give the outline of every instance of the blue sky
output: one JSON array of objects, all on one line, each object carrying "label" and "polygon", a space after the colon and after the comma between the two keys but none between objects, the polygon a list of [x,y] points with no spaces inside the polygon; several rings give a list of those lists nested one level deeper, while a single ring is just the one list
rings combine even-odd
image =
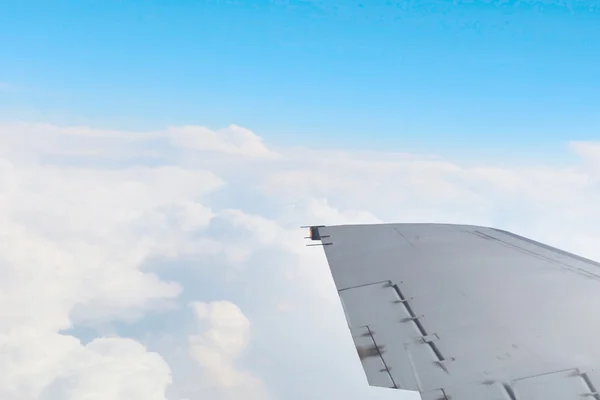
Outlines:
[{"label": "blue sky", "polygon": [[598,138],[600,115],[597,111],[600,94],[600,9],[597,1],[365,1],[52,1],[6,1],[0,16],[0,80],[6,84],[0,91],[1,116],[5,120],[17,119],[142,130],[182,124],[201,124],[217,128],[234,123],[250,128],[273,143],[334,147],[434,151],[456,148],[498,149],[541,148],[546,152],[562,149],[567,140]]}]

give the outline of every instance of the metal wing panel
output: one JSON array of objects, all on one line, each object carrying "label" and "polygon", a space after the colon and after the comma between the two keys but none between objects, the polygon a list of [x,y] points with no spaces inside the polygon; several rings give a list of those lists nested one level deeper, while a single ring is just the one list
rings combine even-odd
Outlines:
[{"label": "metal wing panel", "polygon": [[363,365],[364,370],[374,371],[367,376],[368,381],[371,386],[397,388],[389,372],[388,368],[383,359],[381,353],[382,349],[375,342],[372,332],[367,325],[355,328],[350,328],[359,356]]},{"label": "metal wing panel", "polygon": [[[406,346],[420,340],[419,332],[410,321],[410,316],[393,287],[386,282],[348,288],[341,290],[339,294],[351,329],[366,329],[375,348],[370,350],[357,346],[357,350],[365,368],[365,362],[372,358],[377,357],[382,359],[384,367],[380,372],[389,376],[390,380],[388,387],[396,388],[401,387],[417,387],[417,381],[414,375],[409,352]],[[394,330],[388,329],[387,321],[394,320],[398,322]],[[372,304],[377,304],[377,310],[373,310],[369,303],[364,302],[365,297],[371,299]],[[373,312],[377,312],[377,318],[373,318]],[[367,376],[370,382],[372,377]]]},{"label": "metal wing panel", "polygon": [[[381,359],[390,378],[385,385],[431,393],[456,393],[452,399],[469,398],[477,393],[488,393],[486,398],[511,398],[516,395],[511,386],[522,387],[527,399],[543,386],[523,384],[523,379],[568,370],[596,371],[600,363],[600,346],[597,338],[600,331],[600,315],[591,310],[600,304],[600,264],[507,232],[475,226],[431,224],[384,224],[319,227],[329,265],[351,329],[368,327],[377,346],[384,348]],[[565,392],[576,396],[583,380],[572,381],[556,373],[548,378]],[[381,371],[362,363],[371,384]],[[586,391],[599,399],[593,388]],[[546,396],[546,388],[540,394]]]}]

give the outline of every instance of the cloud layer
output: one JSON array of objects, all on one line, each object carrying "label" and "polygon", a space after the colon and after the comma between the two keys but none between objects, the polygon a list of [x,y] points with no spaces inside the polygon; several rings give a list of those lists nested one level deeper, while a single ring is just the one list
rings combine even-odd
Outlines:
[{"label": "cloud layer", "polygon": [[580,160],[567,168],[550,165],[509,166],[479,165],[411,154],[334,151],[300,148],[270,148],[250,130],[235,126],[216,131],[200,126],[173,127],[155,132],[128,132],[24,123],[0,127],[0,398],[9,400],[50,399],[138,399],[151,400],[352,398],[383,399],[419,397],[367,387],[321,249],[305,247],[299,225],[380,222],[455,222],[488,225],[506,229],[599,260],[600,218],[600,144],[576,141],[567,146]]}]

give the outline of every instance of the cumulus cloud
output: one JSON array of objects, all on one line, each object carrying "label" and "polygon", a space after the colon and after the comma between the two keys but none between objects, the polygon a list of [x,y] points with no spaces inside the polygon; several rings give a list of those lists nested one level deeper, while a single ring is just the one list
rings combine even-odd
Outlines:
[{"label": "cumulus cloud", "polygon": [[[22,125],[20,130],[0,129],[0,148],[15,150],[5,152],[0,164],[0,272],[1,276],[0,307],[2,318],[0,325],[0,371],[4,372],[0,392],[3,399],[33,399],[51,392],[50,398],[162,399],[171,379],[169,368],[159,356],[126,339],[97,340],[86,345],[61,332],[82,324],[93,326],[116,320],[135,322],[148,311],[172,308],[181,291],[180,283],[163,281],[153,274],[142,270],[145,262],[153,256],[161,255],[169,257],[199,252],[210,244],[192,235],[208,225],[214,213],[200,202],[203,197],[221,186],[223,182],[210,171],[166,165],[154,168],[132,165],[121,168],[97,168],[56,165],[42,159],[55,150],[73,154],[67,143],[52,140],[73,134],[73,130]],[[92,130],[77,130],[76,134],[94,138],[107,136]],[[45,135],[51,140],[36,144]]]},{"label": "cumulus cloud", "polygon": [[236,360],[246,348],[250,340],[250,322],[236,305],[228,301],[216,301],[211,303],[193,302],[191,306],[200,326],[201,333],[188,336],[191,357],[203,367],[214,385],[224,390],[228,398],[234,399],[239,398],[262,400],[270,398],[261,381],[248,372],[237,369],[235,364]]},{"label": "cumulus cloud", "polygon": [[228,400],[250,399],[361,398],[371,399],[416,398],[404,393],[367,388],[321,248],[306,248],[299,225],[417,221],[471,223],[507,229],[592,258],[600,259],[599,156],[597,143],[579,142],[568,145],[579,159],[570,166],[468,164],[443,158],[397,153],[332,151],[301,148],[271,150],[256,133],[233,125],[220,131],[196,126],[173,127],[151,132],[132,132],[26,123],[0,126],[0,390],[0,398],[9,400],[120,399],[194,400],[205,398]]},{"label": "cumulus cloud", "polygon": [[83,126],[73,126],[65,127],[49,124],[16,123],[0,126],[0,139],[3,145],[0,151],[0,155],[9,156],[18,154],[21,159],[49,160],[56,161],[56,156],[121,159],[135,159],[139,162],[143,160],[160,160],[176,158],[176,162],[181,163],[185,152],[229,155],[254,159],[276,159],[280,157],[278,153],[266,147],[261,137],[247,129],[234,125],[216,131],[202,126],[191,126],[171,127],[165,130],[146,132],[131,132],[103,129],[95,129]]},{"label": "cumulus cloud", "polygon": [[101,338],[93,341],[83,348],[75,348],[63,370],[52,383],[45,387],[40,397],[47,400],[59,399],[78,400],[82,399],[97,400],[111,399],[152,400],[165,400],[164,389],[171,383],[170,368],[158,354],[149,352],[139,343],[130,339],[116,338]]},{"label": "cumulus cloud", "polygon": [[210,151],[252,157],[258,157],[277,158],[278,154],[269,149],[263,144],[262,139],[251,131],[236,125],[232,125],[226,128],[214,131],[205,127],[195,126],[172,127],[168,129],[168,134],[172,141],[177,145],[196,150]]}]

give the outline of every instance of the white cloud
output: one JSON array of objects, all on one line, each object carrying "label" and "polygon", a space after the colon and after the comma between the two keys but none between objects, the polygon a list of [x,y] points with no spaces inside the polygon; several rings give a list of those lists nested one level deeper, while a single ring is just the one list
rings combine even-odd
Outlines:
[{"label": "white cloud", "polygon": [[47,386],[41,396],[43,399],[94,400],[115,399],[148,400],[165,400],[164,394],[165,388],[171,383],[170,368],[158,354],[149,352],[137,342],[132,340],[119,338],[101,338],[93,341],[79,351],[73,354],[65,371],[60,374],[57,379]]},{"label": "white cloud", "polygon": [[[159,356],[126,339],[99,339],[86,345],[61,332],[76,324],[101,325],[113,320],[136,321],[149,310],[171,308],[181,291],[180,283],[162,281],[154,275],[142,270],[143,264],[156,255],[173,257],[184,254],[194,254],[206,247],[206,240],[192,237],[194,233],[206,227],[213,216],[212,210],[201,203],[202,198],[220,187],[223,182],[210,171],[172,166],[155,167],[132,166],[116,169],[64,166],[34,162],[55,150],[72,155],[69,143],[52,140],[71,133],[44,126],[23,126],[21,130],[0,129],[0,148],[15,150],[5,152],[0,162],[0,296],[0,349],[0,371],[4,372],[0,387],[0,397],[8,400],[37,398],[50,390],[52,399],[90,398],[115,399],[162,399],[170,380],[170,369]],[[41,144],[30,143],[47,135],[51,140]],[[90,137],[103,137],[99,132],[82,130]]]},{"label": "white cloud", "polygon": [[50,156],[60,156],[122,159],[130,157],[164,159],[176,155],[178,163],[183,160],[182,152],[187,151],[194,153],[210,153],[246,157],[253,159],[277,159],[281,156],[276,152],[266,147],[261,137],[247,129],[234,125],[216,131],[200,126],[191,126],[171,127],[163,131],[140,132],[130,132],[102,129],[94,129],[83,126],[64,127],[50,124],[38,124],[19,123],[15,124],[0,125],[0,136],[3,146],[0,150],[0,156],[18,155],[22,159],[38,159]]},{"label": "white cloud", "polygon": [[194,126],[171,127],[168,131],[170,138],[175,144],[189,149],[218,152],[251,157],[258,157],[277,158],[278,154],[268,149],[263,143],[261,138],[249,130],[236,125],[232,125],[226,128],[214,131],[204,127]]},{"label": "white cloud", "polygon": [[270,398],[262,382],[250,373],[236,368],[236,359],[241,355],[248,345],[250,340],[250,322],[236,305],[228,301],[218,301],[209,303],[195,302],[191,304],[195,315],[199,323],[201,333],[188,336],[191,355],[205,370],[213,384],[224,391],[226,397],[234,399],[241,398],[261,400]]},{"label": "white cloud", "polygon": [[[119,399],[218,400],[333,398],[409,398],[403,394],[367,389],[321,249],[304,247],[302,225],[404,221],[428,221],[473,223],[504,228],[600,260],[600,231],[599,144],[575,142],[569,146],[580,159],[570,167],[469,165],[438,158],[405,154],[288,149],[270,150],[256,134],[236,126],[217,131],[191,126],[139,133],[33,124],[0,126],[0,381],[0,398],[11,400]],[[92,327],[92,335],[68,331]],[[106,337],[104,331],[122,335]],[[193,314],[185,307],[191,301]]]}]

